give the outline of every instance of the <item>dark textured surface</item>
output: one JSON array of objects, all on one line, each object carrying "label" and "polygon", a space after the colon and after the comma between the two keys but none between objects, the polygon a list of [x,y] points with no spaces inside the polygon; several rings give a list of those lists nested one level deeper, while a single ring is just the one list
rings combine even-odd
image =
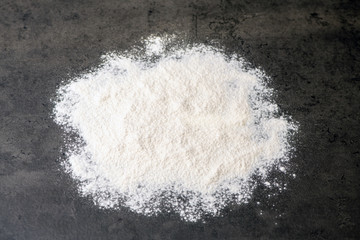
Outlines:
[{"label": "dark textured surface", "polygon": [[[247,239],[357,239],[360,235],[359,227],[360,153],[360,10],[359,1],[240,1],[230,0],[208,1],[125,1],[118,0],[98,1],[0,0],[0,240],[23,239]],[[50,119],[52,105],[50,101],[62,79],[96,66],[102,53],[112,50],[125,50],[140,39],[152,33],[176,33],[186,35],[189,42],[204,42],[215,39],[230,51],[243,55],[255,66],[261,66],[272,78],[271,86],[277,90],[276,100],[283,112],[291,115],[301,125],[295,143],[297,150],[291,162],[296,178],[280,175],[282,181],[288,184],[288,190],[268,198],[271,191],[260,185],[249,204],[230,207],[224,210],[223,217],[207,219],[207,223],[183,223],[176,214],[164,214],[150,218],[137,215],[125,210],[114,212],[99,210],[89,200],[78,196],[74,183],[58,169],[63,141],[61,130]]]}]

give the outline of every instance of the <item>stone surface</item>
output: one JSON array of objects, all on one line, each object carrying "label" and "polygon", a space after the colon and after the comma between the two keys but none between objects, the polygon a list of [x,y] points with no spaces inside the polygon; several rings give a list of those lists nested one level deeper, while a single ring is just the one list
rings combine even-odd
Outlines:
[{"label": "stone surface", "polygon": [[[313,1],[249,1],[245,0],[191,1],[153,1],[107,0],[103,1],[41,0],[31,1],[13,0],[1,0],[0,11],[0,240],[25,239],[210,239],[355,239],[359,237],[360,207],[359,191],[360,183],[360,18],[360,2],[355,0]],[[270,84],[276,91],[276,100],[283,112],[291,115],[300,124],[299,132],[293,143],[297,148],[290,165],[296,177],[282,174],[274,169],[272,176],[287,184],[287,190],[278,194],[260,184],[249,203],[224,209],[222,217],[205,219],[206,223],[185,223],[175,214],[161,214],[156,217],[145,217],[132,213],[126,209],[119,211],[108,211],[97,209],[89,199],[80,197],[76,191],[76,183],[59,169],[59,159],[62,155],[64,143],[61,129],[52,121],[50,114],[53,106],[50,100],[60,83],[97,65],[102,54],[108,51],[125,50],[135,44],[143,37],[159,33],[179,34],[191,43],[216,41],[225,47],[229,53],[236,53],[245,57],[255,66],[261,67],[272,79]]]}]

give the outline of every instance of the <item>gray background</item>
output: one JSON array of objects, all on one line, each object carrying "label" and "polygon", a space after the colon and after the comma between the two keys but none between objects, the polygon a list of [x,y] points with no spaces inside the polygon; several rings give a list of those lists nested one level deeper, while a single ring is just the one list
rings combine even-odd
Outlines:
[{"label": "gray background", "polygon": [[[183,1],[136,1],[112,0],[100,1],[0,0],[0,239],[233,239],[355,239],[359,237],[360,137],[360,53],[359,42],[360,10],[359,1],[257,1],[253,0]],[[59,158],[63,152],[63,138],[61,129],[51,120],[52,98],[61,81],[98,65],[101,54],[113,50],[126,50],[142,38],[154,33],[174,33],[183,34],[189,42],[207,42],[213,40],[220,42],[227,50],[244,56],[255,66],[261,66],[272,79],[271,85],[276,91],[275,99],[283,113],[289,114],[300,124],[299,133],[293,143],[297,149],[290,163],[297,178],[282,175],[274,169],[272,175],[288,184],[288,190],[269,198],[271,191],[260,184],[249,203],[224,209],[222,217],[206,219],[206,223],[185,223],[175,214],[161,214],[157,217],[144,217],[125,210],[117,211],[98,210],[89,200],[78,196],[75,183],[65,174],[59,170]]]}]

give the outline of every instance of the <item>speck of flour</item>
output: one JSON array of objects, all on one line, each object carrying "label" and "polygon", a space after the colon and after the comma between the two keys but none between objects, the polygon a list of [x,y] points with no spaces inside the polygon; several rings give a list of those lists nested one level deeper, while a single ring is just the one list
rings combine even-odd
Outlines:
[{"label": "speck of flour", "polygon": [[[236,56],[226,56],[222,50],[203,45],[185,46],[164,51],[168,41],[158,37],[151,37],[145,40],[145,50],[139,58],[139,54],[125,53],[113,53],[103,56],[104,63],[96,69],[72,80],[61,86],[58,91],[54,109],[54,120],[63,127],[68,136],[77,134],[78,140],[67,139],[67,152],[64,167],[78,183],[79,191],[83,196],[91,196],[95,204],[103,208],[112,208],[127,207],[135,212],[150,216],[163,212],[177,212],[185,221],[197,221],[205,215],[217,216],[229,202],[244,203],[250,198],[254,186],[251,182],[251,177],[255,174],[265,177],[270,167],[288,160],[291,147],[288,142],[289,134],[295,131],[296,127],[289,117],[281,116],[277,105],[270,100],[273,90],[266,86],[267,77],[259,69],[248,69],[244,60]],[[281,171],[285,172],[285,168],[281,166]]]}]

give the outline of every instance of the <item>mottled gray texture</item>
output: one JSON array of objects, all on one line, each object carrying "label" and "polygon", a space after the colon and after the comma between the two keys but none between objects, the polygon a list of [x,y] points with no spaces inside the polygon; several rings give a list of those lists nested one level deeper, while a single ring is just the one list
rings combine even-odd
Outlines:
[{"label": "mottled gray texture", "polygon": [[[359,237],[360,141],[360,10],[359,1],[246,1],[225,0],[213,1],[133,1],[116,0],[98,1],[0,0],[0,240],[17,239],[195,239],[355,239]],[[291,115],[300,125],[299,133],[294,141],[297,150],[290,163],[298,177],[294,179],[274,171],[272,175],[288,183],[288,190],[270,198],[266,197],[272,192],[261,185],[256,190],[250,203],[225,209],[223,217],[207,219],[207,223],[183,223],[176,214],[164,214],[150,218],[133,214],[125,209],[115,212],[100,210],[93,206],[90,200],[78,197],[75,184],[67,175],[58,170],[63,144],[62,130],[51,121],[52,98],[61,81],[96,66],[102,53],[112,50],[125,50],[150,33],[176,33],[184,35],[189,42],[207,42],[213,40],[220,42],[228,51],[243,55],[255,66],[261,66],[272,78],[271,86],[277,91],[276,100],[283,112]]]}]

